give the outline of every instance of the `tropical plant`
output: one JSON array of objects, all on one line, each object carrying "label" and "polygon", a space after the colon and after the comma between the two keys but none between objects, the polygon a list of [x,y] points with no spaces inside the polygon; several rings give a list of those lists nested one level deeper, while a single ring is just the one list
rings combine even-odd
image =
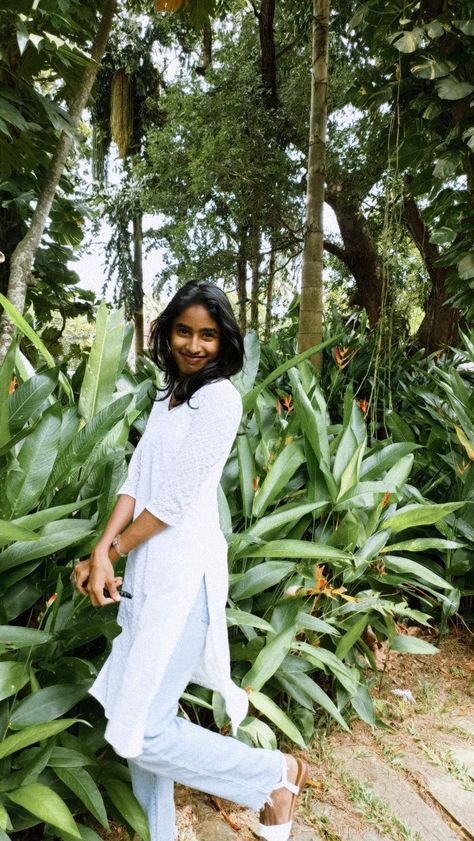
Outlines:
[{"label": "tropical plant", "polygon": [[73,815],[86,811],[92,819],[107,828],[107,814],[114,816],[147,839],[146,819],[131,792],[127,769],[104,749],[104,720],[86,693],[105,655],[104,647],[119,631],[111,611],[94,611],[82,597],[73,596],[69,579],[72,560],[86,556],[112,510],[117,487],[124,474],[130,427],[149,405],[148,382],[137,383],[125,368],[132,332],[124,326],[123,311],[109,313],[104,304],[98,311],[96,335],[87,363],[70,382],[25,320],[2,298],[6,311],[43,357],[47,367],[34,371],[13,340],[0,371],[0,457],[3,481],[0,509],[0,590],[2,597],[0,636],[0,714],[2,738],[0,745],[0,835],[5,839],[9,830],[16,832],[43,822],[53,828],[56,836],[91,839],[100,837],[89,827],[76,822]]}]

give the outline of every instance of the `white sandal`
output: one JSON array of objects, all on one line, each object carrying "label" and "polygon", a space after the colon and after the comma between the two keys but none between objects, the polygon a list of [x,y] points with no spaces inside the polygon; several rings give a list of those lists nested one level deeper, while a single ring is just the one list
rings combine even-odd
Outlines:
[{"label": "white sandal", "polygon": [[296,799],[308,777],[309,767],[305,761],[295,757],[298,767],[296,779],[294,783],[290,782],[287,777],[287,767],[286,760],[283,758],[282,767],[282,781],[276,785],[275,790],[282,788],[286,788],[294,795],[288,810],[288,820],[284,823],[274,823],[276,817],[274,809],[271,804],[266,804],[260,812],[260,820],[258,834],[259,838],[269,841],[288,841],[291,832],[293,815],[296,803]]}]

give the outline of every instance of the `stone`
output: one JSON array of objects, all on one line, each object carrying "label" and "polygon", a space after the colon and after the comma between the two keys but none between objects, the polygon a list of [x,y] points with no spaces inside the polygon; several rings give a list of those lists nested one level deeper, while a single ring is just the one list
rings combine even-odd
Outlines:
[{"label": "stone", "polygon": [[419,835],[422,841],[458,841],[459,836],[455,834],[449,825],[435,809],[431,808],[408,781],[397,771],[373,753],[369,751],[359,754],[346,749],[342,754],[337,750],[336,755],[342,766],[358,781],[368,783],[375,794],[388,804],[393,815]]},{"label": "stone", "polygon": [[469,791],[464,788],[462,783],[438,766],[429,762],[417,753],[406,753],[403,761],[418,778],[430,794],[455,821],[472,837],[474,836],[474,791]]}]

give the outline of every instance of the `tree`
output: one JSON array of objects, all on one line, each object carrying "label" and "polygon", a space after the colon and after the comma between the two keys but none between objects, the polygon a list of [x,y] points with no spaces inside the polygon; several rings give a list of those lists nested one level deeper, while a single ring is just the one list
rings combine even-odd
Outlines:
[{"label": "tree", "polygon": [[[44,232],[55,194],[65,167],[73,142],[72,131],[61,130],[55,150],[51,158],[48,170],[32,216],[30,227],[16,247],[11,258],[8,292],[8,298],[21,313],[24,309],[27,286],[34,258]],[[80,85],[71,102],[68,114],[68,121],[72,130],[77,127],[83,110],[89,97],[106,44],[115,10],[116,0],[104,0],[101,14],[90,53],[90,60],[84,68]],[[0,362],[4,357],[14,328],[9,320],[3,317],[0,321]]]},{"label": "tree", "polygon": [[[304,242],[298,346],[300,352],[322,341],[322,316],[323,312],[322,295],[323,243],[324,239],[323,222],[323,212],[325,181],[325,155],[326,137],[329,7],[328,0],[313,0],[313,30],[310,129],[307,184],[306,219]],[[313,360],[315,365],[321,369],[322,363],[322,355],[318,354]]]}]

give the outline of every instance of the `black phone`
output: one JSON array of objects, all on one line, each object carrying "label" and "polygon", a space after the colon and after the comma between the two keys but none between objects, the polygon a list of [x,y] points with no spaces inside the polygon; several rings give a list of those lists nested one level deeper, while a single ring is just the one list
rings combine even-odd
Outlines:
[{"label": "black phone", "polygon": [[[118,593],[119,591],[120,596],[126,598],[131,599],[133,598],[132,594],[127,591],[123,590],[120,585],[117,588]],[[105,587],[103,589],[103,594],[105,598],[110,598],[110,594],[109,590]]]}]

